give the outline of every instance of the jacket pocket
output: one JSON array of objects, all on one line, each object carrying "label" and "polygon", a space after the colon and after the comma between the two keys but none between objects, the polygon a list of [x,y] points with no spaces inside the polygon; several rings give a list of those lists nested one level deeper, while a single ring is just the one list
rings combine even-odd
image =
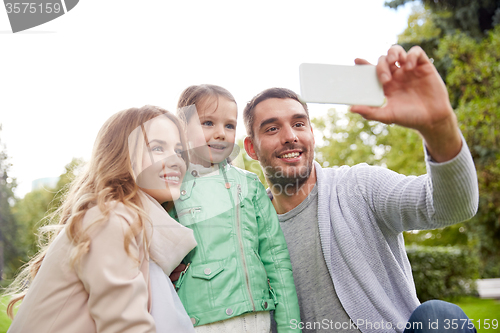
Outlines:
[{"label": "jacket pocket", "polygon": [[192,207],[180,210],[177,214],[179,221],[182,225],[187,226],[191,225],[195,223],[199,220],[199,216],[202,211],[202,207]]},{"label": "jacket pocket", "polygon": [[210,280],[216,276],[224,270],[224,268],[221,262],[212,262],[212,263],[196,265],[196,267],[192,267],[192,274],[193,278],[197,278],[206,280]]},{"label": "jacket pocket", "polygon": [[[256,250],[252,248],[252,251],[256,257],[261,266],[264,271],[265,271],[265,268],[263,262],[262,264],[262,260],[258,253],[255,251]],[[267,273],[266,271],[266,275],[267,277]]]}]

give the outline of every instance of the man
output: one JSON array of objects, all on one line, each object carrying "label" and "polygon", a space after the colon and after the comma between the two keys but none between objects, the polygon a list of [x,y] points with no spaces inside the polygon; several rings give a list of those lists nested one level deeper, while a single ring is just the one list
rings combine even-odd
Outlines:
[{"label": "man", "polygon": [[[338,332],[452,332],[451,319],[462,319],[460,328],[474,333],[475,329],[460,309],[452,304],[439,301],[427,302],[420,306],[416,294],[409,262],[406,255],[402,233],[406,230],[430,229],[442,227],[469,219],[476,213],[478,202],[478,185],[472,158],[458,128],[456,117],[451,107],[445,85],[426,54],[417,46],[407,53],[399,46],[393,46],[377,63],[377,74],[383,86],[387,101],[384,107],[353,106],[351,110],[367,119],[396,124],[417,130],[423,137],[426,149],[427,174],[419,177],[407,177],[383,168],[364,164],[336,169],[324,169],[313,160],[315,142],[306,105],[291,90],[276,88],[268,89],[253,98],[244,109],[244,119],[248,136],[245,140],[245,149],[250,157],[259,161],[270,187],[270,197],[279,217],[289,249],[303,322],[290,325],[309,331]],[[356,65],[366,65],[367,61],[356,59]]]}]

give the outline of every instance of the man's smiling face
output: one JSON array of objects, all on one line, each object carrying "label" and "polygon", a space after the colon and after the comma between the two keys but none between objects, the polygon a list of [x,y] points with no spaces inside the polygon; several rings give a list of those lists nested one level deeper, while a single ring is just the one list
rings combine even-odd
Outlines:
[{"label": "man's smiling face", "polygon": [[255,108],[253,127],[254,139],[247,138],[245,142],[246,151],[253,159],[258,159],[270,184],[285,186],[289,184],[300,186],[308,179],[313,169],[314,147],[315,142],[309,119],[304,107],[297,101],[292,99],[270,98],[259,103]]}]

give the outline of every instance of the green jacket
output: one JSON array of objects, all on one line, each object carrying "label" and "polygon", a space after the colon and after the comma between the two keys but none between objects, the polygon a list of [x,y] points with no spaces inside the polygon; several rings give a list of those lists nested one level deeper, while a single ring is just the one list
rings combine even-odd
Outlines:
[{"label": "green jacket", "polygon": [[175,203],[175,211],[180,223],[193,230],[198,246],[188,254],[184,260],[189,266],[176,283],[179,296],[187,312],[196,326],[224,320],[250,312],[275,310],[274,316],[279,332],[293,331],[300,332],[290,328],[292,322],[300,322],[300,314],[289,255],[284,237],[274,208],[257,176],[254,174],[224,163],[220,163],[220,169],[217,175],[199,177],[196,171],[188,171],[182,185],[180,198]]}]

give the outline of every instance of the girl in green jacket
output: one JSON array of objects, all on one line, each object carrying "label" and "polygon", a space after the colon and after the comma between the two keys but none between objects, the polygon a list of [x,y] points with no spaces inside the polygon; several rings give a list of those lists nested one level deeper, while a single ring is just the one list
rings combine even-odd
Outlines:
[{"label": "girl in green jacket", "polygon": [[291,328],[293,322],[300,322],[300,315],[287,246],[274,208],[257,176],[230,164],[230,156],[236,156],[239,150],[235,142],[237,119],[237,107],[234,97],[224,88],[213,85],[191,86],[184,90],[178,103],[178,115],[186,124],[191,163],[181,188],[181,196],[175,203],[175,213],[180,223],[192,229],[198,245],[184,260],[187,267],[177,282],[178,293],[198,333],[203,332],[270,332],[270,310],[274,311],[278,332],[299,331]]}]

